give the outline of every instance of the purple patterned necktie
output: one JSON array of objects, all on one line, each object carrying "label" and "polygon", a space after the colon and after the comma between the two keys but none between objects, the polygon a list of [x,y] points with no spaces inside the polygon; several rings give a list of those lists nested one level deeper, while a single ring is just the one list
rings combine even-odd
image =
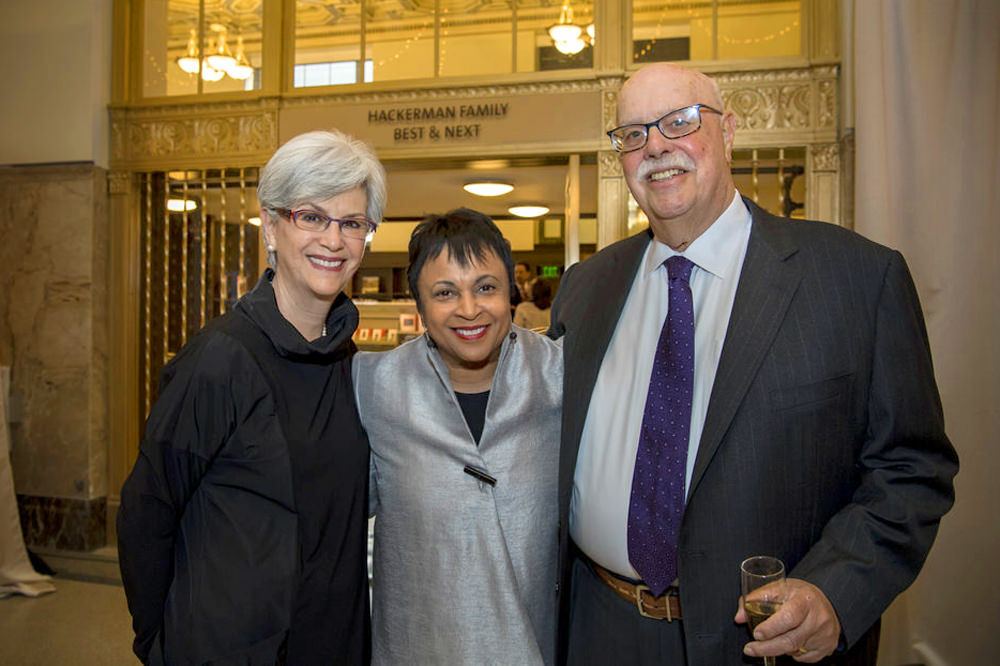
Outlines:
[{"label": "purple patterned necktie", "polygon": [[694,326],[693,303],[689,280],[694,263],[678,255],[665,260],[669,280],[668,311],[657,345],[641,428],[632,485],[628,519],[628,554],[631,563],[654,595],[659,596],[676,579],[678,534],[685,503],[684,489],[690,427],[694,372]]}]

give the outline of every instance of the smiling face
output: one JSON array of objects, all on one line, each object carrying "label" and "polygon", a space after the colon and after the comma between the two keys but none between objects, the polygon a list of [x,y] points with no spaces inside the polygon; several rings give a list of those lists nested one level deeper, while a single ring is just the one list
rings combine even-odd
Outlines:
[{"label": "smiling face", "polygon": [[451,374],[454,388],[459,390],[468,383],[484,383],[487,390],[494,371],[503,339],[510,332],[511,320],[509,304],[510,280],[507,269],[501,259],[495,252],[487,251],[481,262],[474,258],[464,267],[452,259],[446,245],[439,255],[424,262],[417,281],[420,298],[421,315],[429,335],[436,345]]},{"label": "smiling face", "polygon": [[[650,128],[646,145],[641,149],[621,154],[621,163],[628,186],[639,205],[646,214],[657,239],[674,247],[684,247],[711,225],[731,202],[735,189],[730,169],[735,123],[731,111],[721,116],[703,110],[701,128],[692,134],[676,139],[666,139],[656,127]],[[702,74],[676,65],[656,64],[640,69],[622,88],[619,96],[618,125],[652,122],[672,111],[699,103],[722,109],[722,102],[710,80]]]},{"label": "smiling face", "polygon": [[[325,232],[311,232],[300,229],[289,219],[262,210],[262,219],[266,241],[274,247],[278,262],[273,282],[275,290],[288,296],[290,303],[308,308],[315,303],[329,305],[351,280],[362,259],[365,243],[364,239],[349,238],[342,235],[337,224],[332,222]],[[294,210],[312,210],[333,218],[360,217],[366,214],[367,196],[364,189],[359,187],[342,193],[324,201],[306,201],[297,203]]]}]

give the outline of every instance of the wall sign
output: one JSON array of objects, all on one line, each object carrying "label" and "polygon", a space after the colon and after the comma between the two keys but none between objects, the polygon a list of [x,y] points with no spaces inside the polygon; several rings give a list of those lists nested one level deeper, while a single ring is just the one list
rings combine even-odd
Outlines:
[{"label": "wall sign", "polygon": [[382,109],[373,109],[368,111],[368,126],[392,126],[392,138],[394,144],[418,143],[424,141],[437,142],[481,138],[485,121],[507,118],[510,103],[493,103],[473,104],[469,103],[427,106],[398,106]]}]

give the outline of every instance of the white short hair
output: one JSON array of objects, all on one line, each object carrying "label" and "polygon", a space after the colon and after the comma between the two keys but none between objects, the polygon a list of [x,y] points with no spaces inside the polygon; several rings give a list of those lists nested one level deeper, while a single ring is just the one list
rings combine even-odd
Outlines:
[{"label": "white short hair", "polygon": [[368,144],[337,130],[307,132],[294,137],[279,147],[261,171],[257,192],[260,207],[272,210],[291,209],[306,201],[323,201],[361,186],[367,194],[366,216],[378,223],[382,220],[386,199],[386,179],[385,170]]}]

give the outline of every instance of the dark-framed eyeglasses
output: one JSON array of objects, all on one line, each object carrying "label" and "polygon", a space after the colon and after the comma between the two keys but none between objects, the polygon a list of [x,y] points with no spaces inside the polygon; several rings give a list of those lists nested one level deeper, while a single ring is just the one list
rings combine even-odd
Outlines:
[{"label": "dark-framed eyeglasses", "polygon": [[691,134],[699,129],[702,123],[701,112],[706,111],[722,115],[723,112],[703,104],[695,104],[690,106],[678,109],[670,112],[653,122],[624,125],[611,130],[607,132],[614,149],[619,152],[629,152],[645,147],[650,129],[655,126],[666,139],[676,139]]},{"label": "dark-framed eyeglasses", "polygon": [[360,239],[369,239],[378,227],[378,223],[366,217],[356,217],[334,218],[310,209],[291,210],[287,209],[275,209],[274,212],[288,219],[298,228],[308,232],[325,232],[332,223],[336,223],[342,235],[349,238]]}]

